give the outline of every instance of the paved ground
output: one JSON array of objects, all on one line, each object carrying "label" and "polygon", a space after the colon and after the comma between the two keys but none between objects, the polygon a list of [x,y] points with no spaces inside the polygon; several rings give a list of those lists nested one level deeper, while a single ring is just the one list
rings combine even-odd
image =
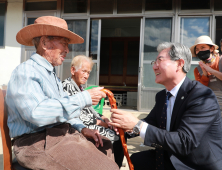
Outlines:
[{"label": "paved ground", "polygon": [[[128,149],[130,155],[137,152],[149,149],[151,149],[152,148],[144,145],[143,144],[143,140],[139,137],[135,137],[137,138],[128,139],[127,143]],[[139,112],[135,110],[132,110],[135,108],[126,107],[122,107],[119,109],[124,109],[124,110],[132,112],[134,116],[139,117],[137,118],[141,119],[147,116],[148,112]],[[3,170],[3,155],[1,139],[0,141],[0,170]],[[121,167],[121,169],[119,170],[129,170],[128,164],[126,158],[124,158],[123,164],[126,166]],[[108,107],[104,107],[104,111],[103,114],[107,117],[109,118],[111,114]]]},{"label": "paved ground", "polygon": [[[153,148],[143,145],[143,140],[139,137],[134,137],[136,138],[132,138],[127,140],[127,144],[129,155],[130,155],[137,152],[149,149],[151,149]],[[132,110],[135,108],[123,107],[119,108],[122,109],[123,109],[132,113],[133,113],[134,116],[139,118],[140,119],[141,119],[147,116],[149,112],[139,112],[135,110]],[[129,170],[129,167],[126,159],[124,156],[124,159],[123,164],[126,166],[122,166],[120,170]],[[104,116],[108,117],[109,118],[111,114],[109,110],[111,110],[107,107],[105,107],[103,112]]]}]

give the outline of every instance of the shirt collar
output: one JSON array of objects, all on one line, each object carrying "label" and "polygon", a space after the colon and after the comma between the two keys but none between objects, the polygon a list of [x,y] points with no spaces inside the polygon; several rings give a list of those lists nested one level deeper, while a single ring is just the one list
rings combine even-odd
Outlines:
[{"label": "shirt collar", "polygon": [[[170,91],[169,91],[172,95],[173,96],[176,98],[178,92],[186,77],[186,76],[179,82],[181,83],[179,83]],[[165,91],[168,92],[168,90]]]},{"label": "shirt collar", "polygon": [[51,71],[51,72],[55,70],[53,66],[43,57],[36,53],[32,55],[30,59],[34,60],[35,62],[43,67],[49,71]]}]

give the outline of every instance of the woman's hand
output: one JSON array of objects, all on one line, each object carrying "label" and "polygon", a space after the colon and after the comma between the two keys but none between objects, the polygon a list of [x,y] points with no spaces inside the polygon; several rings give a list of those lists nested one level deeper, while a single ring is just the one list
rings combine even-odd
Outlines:
[{"label": "woman's hand", "polygon": [[203,63],[204,62],[199,62],[199,64],[203,71],[204,69],[205,73],[206,71],[208,75],[208,72],[212,74],[213,74],[214,70],[215,69],[213,69],[209,66],[208,65]]},{"label": "woman's hand", "polygon": [[208,72],[205,68],[205,66],[210,67],[208,66],[201,61],[200,60],[199,64],[203,72],[203,75],[207,77],[208,76]]}]

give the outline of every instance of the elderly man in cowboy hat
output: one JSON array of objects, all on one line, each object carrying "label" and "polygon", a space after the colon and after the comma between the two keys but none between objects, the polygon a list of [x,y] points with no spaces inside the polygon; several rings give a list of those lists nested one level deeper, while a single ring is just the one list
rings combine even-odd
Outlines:
[{"label": "elderly man in cowboy hat", "polygon": [[83,92],[73,96],[68,96],[63,90],[60,79],[56,76],[55,67],[62,64],[66,56],[69,51],[68,44],[84,43],[84,41],[81,37],[68,30],[67,24],[65,20],[55,17],[49,16],[45,16],[36,19],[34,24],[25,27],[19,31],[16,37],[17,41],[23,45],[30,46],[35,45],[36,53],[32,55],[30,59],[18,66],[13,72],[7,89],[6,102],[8,106],[8,125],[10,132],[10,136],[14,139],[13,143],[15,155],[20,165],[32,169],[62,170],[73,169],[93,169],[108,170],[119,169],[113,160],[112,145],[108,139],[100,136],[98,131],[86,128],[82,122],[78,118],[81,111],[84,107],[97,103],[105,94],[98,88]]}]

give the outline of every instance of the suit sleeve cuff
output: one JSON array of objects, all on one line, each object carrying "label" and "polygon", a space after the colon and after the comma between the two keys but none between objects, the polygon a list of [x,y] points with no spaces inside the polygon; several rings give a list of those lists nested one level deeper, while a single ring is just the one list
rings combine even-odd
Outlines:
[{"label": "suit sleeve cuff", "polygon": [[146,131],[148,127],[148,124],[145,122],[143,122],[143,125],[140,131],[140,136],[144,141],[145,137]]}]

